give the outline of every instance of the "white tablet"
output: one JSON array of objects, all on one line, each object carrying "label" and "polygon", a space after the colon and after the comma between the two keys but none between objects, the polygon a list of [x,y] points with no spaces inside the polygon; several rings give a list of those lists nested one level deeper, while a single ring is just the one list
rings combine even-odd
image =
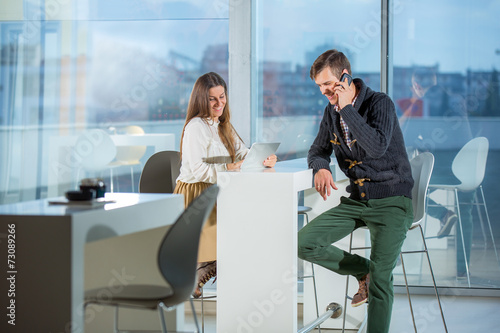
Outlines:
[{"label": "white tablet", "polygon": [[245,158],[241,166],[241,170],[258,169],[263,169],[266,167],[262,164],[268,156],[275,154],[280,144],[281,143],[274,142],[272,143],[254,143]]}]

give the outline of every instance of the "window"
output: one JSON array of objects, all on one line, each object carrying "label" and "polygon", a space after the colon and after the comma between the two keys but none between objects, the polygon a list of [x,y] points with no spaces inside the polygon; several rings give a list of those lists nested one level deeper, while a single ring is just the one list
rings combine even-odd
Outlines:
[{"label": "window", "polygon": [[[76,181],[84,176],[74,155],[68,153],[77,136],[91,129],[101,129],[111,135],[121,134],[128,125],[140,126],[147,134],[164,133],[173,134],[171,149],[179,149],[180,134],[184,123],[186,108],[190,93],[196,79],[206,71],[216,71],[227,79],[228,65],[228,2],[223,0],[214,1],[209,4],[200,0],[182,1],[106,1],[84,0],[72,1],[47,0],[43,1],[9,1],[8,8],[0,18],[0,47],[2,54],[0,68],[0,159],[0,204],[59,195],[77,186]],[[140,167],[131,171],[137,176],[132,179],[129,169],[121,167],[114,170],[115,190],[126,191],[136,189]],[[86,172],[90,176],[104,176],[109,185],[109,171]],[[150,147],[140,161],[145,162],[155,149]]]},{"label": "window", "polygon": [[[438,284],[442,286],[488,288],[500,287],[498,254],[495,246],[499,241],[499,229],[495,220],[499,213],[498,197],[495,184],[499,181],[497,169],[500,156],[498,134],[500,122],[500,99],[498,67],[500,63],[498,39],[495,32],[500,30],[500,24],[493,14],[500,9],[496,1],[485,1],[479,6],[466,1],[395,1],[393,37],[393,68],[392,96],[397,108],[409,153],[414,154],[424,151],[431,151],[436,158],[431,184],[459,184],[452,170],[452,163],[459,150],[472,138],[485,137],[490,141],[483,187],[492,229],[482,207],[474,207],[476,197],[474,192],[459,194],[466,256],[469,260],[465,261],[458,222],[440,238],[436,238],[449,216],[457,210],[451,206],[442,206],[454,203],[454,194],[446,196],[446,191],[438,190],[432,193],[431,198],[437,206],[430,207],[425,230]],[[415,280],[409,282],[422,285],[429,283],[420,275],[415,275]],[[481,193],[478,188],[477,199],[482,202]],[[467,278],[466,267],[470,272],[470,282]],[[466,161],[471,165],[476,161]],[[425,265],[422,272],[428,271]]]},{"label": "window", "polygon": [[258,1],[258,17],[256,25],[257,37],[257,59],[259,86],[257,114],[253,115],[257,121],[253,133],[254,140],[280,141],[279,156],[282,160],[305,156],[317,132],[323,113],[328,101],[321,93],[309,76],[310,67],[316,58],[326,50],[335,48],[344,52],[351,62],[351,68],[354,75],[363,79],[372,89],[380,90],[380,56],[381,12],[380,1],[363,1],[362,9],[347,2],[318,1],[308,2],[300,2],[276,0]]}]

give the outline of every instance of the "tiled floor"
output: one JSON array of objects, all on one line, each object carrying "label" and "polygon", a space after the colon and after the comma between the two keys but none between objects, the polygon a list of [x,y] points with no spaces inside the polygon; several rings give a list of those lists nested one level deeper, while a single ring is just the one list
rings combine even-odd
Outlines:
[{"label": "tiled floor", "polygon": [[[500,327],[500,298],[455,296],[443,296],[442,300],[448,332],[453,333],[486,332],[498,332],[498,327]],[[418,332],[433,333],[445,332],[437,304],[434,297],[430,296],[413,296],[412,300]],[[406,295],[396,295],[395,298],[390,332],[405,333],[409,333],[414,332],[407,299]],[[205,322],[204,333],[216,333],[216,318],[214,314],[205,316]],[[191,314],[187,311],[186,316],[187,325],[186,330],[193,329],[194,327]],[[338,332],[334,330],[327,330],[323,329],[322,332]],[[299,328],[302,324],[299,317],[298,321]],[[235,333],[233,332],[218,332],[221,333]],[[256,331],[255,333],[269,333]],[[213,305],[208,308],[214,309]],[[201,321],[200,315],[197,320]],[[280,332],[268,332],[271,333],[282,333]]]}]

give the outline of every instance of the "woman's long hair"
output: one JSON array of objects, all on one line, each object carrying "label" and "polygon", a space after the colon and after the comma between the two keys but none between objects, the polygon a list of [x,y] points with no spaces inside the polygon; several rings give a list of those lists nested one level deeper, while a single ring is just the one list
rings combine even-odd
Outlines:
[{"label": "woman's long hair", "polygon": [[238,135],[230,122],[230,110],[226,83],[220,75],[214,72],[209,72],[199,77],[195,83],[191,93],[188,105],[186,118],[181,137],[180,150],[182,155],[182,145],[185,128],[189,121],[195,117],[199,117],[208,124],[209,119],[211,119],[211,108],[209,98],[209,89],[219,86],[223,86],[226,96],[226,103],[224,107],[222,115],[219,118],[218,132],[222,142],[226,148],[230,155],[232,162],[234,162],[236,153],[235,144],[235,134]]}]

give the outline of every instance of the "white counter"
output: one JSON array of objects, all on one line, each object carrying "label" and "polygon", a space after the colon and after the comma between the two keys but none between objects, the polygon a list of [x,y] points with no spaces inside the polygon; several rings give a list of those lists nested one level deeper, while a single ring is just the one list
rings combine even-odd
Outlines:
[{"label": "white counter", "polygon": [[[278,162],[275,168],[257,171],[222,172],[218,174],[218,184],[222,187],[218,200],[218,234],[217,332],[265,333],[270,332],[297,332],[297,233],[298,229],[297,220],[298,192],[305,190],[304,203],[314,210],[309,213],[310,220],[324,211],[338,204],[341,195],[346,195],[345,188],[348,182],[345,177],[336,166],[332,164],[333,177],[340,190],[333,192],[325,203],[313,187],[312,170],[307,169],[306,159]],[[318,267],[317,274],[320,313],[324,312],[327,305],[331,302],[343,303],[346,278]],[[314,301],[310,280],[306,278],[304,296],[304,322],[308,322],[315,318]],[[359,324],[363,317],[364,310],[361,306],[357,312],[349,311],[351,326]],[[341,326],[341,319],[336,319],[325,326]]]},{"label": "white counter", "polygon": [[[84,319],[90,320],[89,316],[84,316],[83,309],[84,281],[84,255],[86,243],[102,241],[108,238],[166,226],[173,223],[184,209],[183,195],[161,194],[145,194],[107,193],[105,198],[116,200],[116,203],[107,204],[103,207],[85,208],[74,206],[49,205],[47,199],[0,206],[0,234],[5,235],[9,227],[15,224],[15,266],[8,270],[2,268],[0,275],[0,289],[3,293],[2,300],[7,294],[8,287],[6,276],[15,275],[15,302],[16,326],[9,325],[5,319],[6,309],[0,322],[0,332],[84,332]],[[97,275],[103,273],[114,278],[105,280],[111,289],[119,279],[129,283],[132,276],[137,283],[136,274],[124,267],[119,265],[116,269],[110,268],[106,271],[93,273]],[[3,260],[7,261],[7,242],[0,239],[0,251]],[[108,321],[112,322],[112,317],[107,317]],[[103,314],[94,313],[96,317]]]}]

